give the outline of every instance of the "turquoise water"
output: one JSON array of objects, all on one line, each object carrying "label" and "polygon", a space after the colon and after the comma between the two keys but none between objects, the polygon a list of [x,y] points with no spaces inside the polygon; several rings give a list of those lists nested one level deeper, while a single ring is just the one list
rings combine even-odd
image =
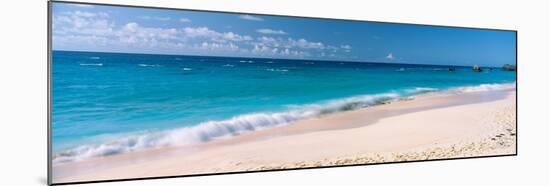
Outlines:
[{"label": "turquoise water", "polygon": [[298,120],[321,115],[372,106],[381,102],[430,91],[445,90],[458,87],[473,86],[484,88],[497,88],[503,84],[515,82],[515,73],[488,69],[481,73],[473,73],[469,67],[455,67],[457,71],[451,72],[444,66],[364,63],[352,62],[213,57],[76,52],[54,51],[52,74],[52,134],[54,154],[62,161],[118,153],[143,148],[194,143],[285,124]]}]

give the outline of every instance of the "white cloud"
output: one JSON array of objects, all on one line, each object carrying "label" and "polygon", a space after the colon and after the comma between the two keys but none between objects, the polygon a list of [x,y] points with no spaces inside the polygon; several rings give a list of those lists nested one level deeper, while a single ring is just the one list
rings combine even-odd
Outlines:
[{"label": "white cloud", "polygon": [[240,15],[239,18],[247,20],[256,21],[262,21],[264,20],[260,17],[249,15]]},{"label": "white cloud", "polygon": [[302,48],[313,49],[322,49],[325,47],[323,43],[319,42],[310,42],[303,38],[296,40],[294,40],[290,38],[288,40],[291,45],[293,46],[297,46]]},{"label": "white cloud", "polygon": [[[300,58],[311,56],[326,57],[337,51],[341,51],[352,46],[342,45],[338,47],[315,41],[310,41],[303,38],[261,36],[256,38],[233,32],[221,32],[205,27],[194,27],[172,28],[150,27],[142,25],[137,22],[130,22],[116,25],[108,13],[99,12],[73,11],[74,12],[54,13],[53,26],[54,49],[84,50],[99,51],[123,51],[132,52],[185,54],[224,55],[257,56]],[[281,30],[263,30],[259,29],[258,32],[277,34],[287,33]],[[320,52],[324,52],[327,56],[322,56]],[[154,19],[152,16],[144,19]]]},{"label": "white cloud", "polygon": [[344,49],[349,50],[352,48],[350,45],[341,45],[340,48]]},{"label": "white cloud", "polygon": [[326,48],[325,44],[324,44],[320,42],[311,42],[303,38],[299,39],[287,38],[288,39],[276,38],[263,36],[258,38],[257,39],[258,44],[273,47],[291,48],[312,49],[324,49]]},{"label": "white cloud", "polygon": [[252,37],[246,35],[242,35],[236,34],[232,32],[225,32],[223,33],[212,30],[207,27],[187,27],[183,29],[185,36],[193,38],[200,37],[206,38],[212,40],[212,41],[225,42],[228,40],[231,41],[247,41],[252,40]]},{"label": "white cloud", "polygon": [[147,27],[143,27],[138,24],[134,22],[130,22],[132,23],[128,23],[122,28],[122,32],[117,32],[118,37],[119,36],[124,36],[129,35],[144,38],[169,39],[177,39],[178,32],[177,29],[173,28],[159,28]]},{"label": "white cloud", "polygon": [[225,44],[221,43],[209,42],[203,42],[199,45],[196,45],[197,48],[205,50],[225,51],[239,51],[240,47],[232,43]]},{"label": "white cloud", "polygon": [[227,33],[223,33],[223,38],[226,39],[234,41],[247,41],[252,40],[252,37],[246,35],[242,36],[242,35],[235,34],[232,32],[225,32]]},{"label": "white cloud", "polygon": [[393,54],[391,53],[390,53],[385,57],[390,60],[391,60],[395,59]]},{"label": "white cloud", "polygon": [[132,32],[136,32],[139,26],[137,23],[133,22],[129,23],[128,23],[122,28],[126,31]]},{"label": "white cloud", "polygon": [[91,17],[96,17],[97,15],[96,13],[84,12],[80,11],[76,11],[74,12],[67,12],[68,14],[72,14],[73,16],[82,17],[90,18]]},{"label": "white cloud", "polygon": [[269,46],[255,44],[252,49],[251,52],[256,55],[263,56],[276,56],[295,57],[302,58],[310,55],[309,53],[302,51],[289,49],[287,48],[283,49],[268,47]]},{"label": "white cloud", "polygon": [[[352,47],[349,45],[340,45],[340,48],[343,49],[344,52],[351,52]],[[334,49],[336,50],[332,50],[336,52],[338,50]]]},{"label": "white cloud", "polygon": [[272,50],[271,49],[270,47],[264,46],[254,45],[254,47],[252,51],[252,52],[257,53],[264,53]]},{"label": "white cloud", "polygon": [[206,27],[198,27],[194,28],[190,27],[187,27],[183,29],[183,30],[186,35],[190,37],[206,37],[210,36],[211,37],[215,35],[220,34]]},{"label": "white cloud", "polygon": [[79,11],[72,12],[63,12],[59,14],[54,15],[53,18],[54,34],[78,34],[101,35],[107,35],[113,32],[114,23],[113,23],[108,20],[109,16],[108,14],[103,12],[95,13]]},{"label": "white cloud", "polygon": [[279,47],[281,42],[280,43],[280,39],[276,39],[272,37],[271,37],[261,36],[263,37],[258,37],[257,40],[261,43],[259,44],[272,46]]},{"label": "white cloud", "polygon": [[180,18],[179,21],[183,23],[187,23],[192,21],[191,20],[187,18]]},{"label": "white cloud", "polygon": [[164,17],[152,16],[154,17],[148,16],[139,16],[138,18],[146,20],[150,20],[163,21],[168,21],[172,19],[169,17]]},{"label": "white cloud", "polygon": [[177,36],[180,34],[177,29],[173,28],[164,28],[142,27],[138,23],[132,22],[126,24],[118,31],[112,37],[118,38],[119,42],[123,44],[128,44],[132,46],[147,47],[169,46],[173,45],[182,40]]},{"label": "white cloud", "polygon": [[282,30],[275,30],[264,28],[262,29],[257,29],[256,31],[263,34],[269,34],[282,35],[286,35],[287,33]]}]

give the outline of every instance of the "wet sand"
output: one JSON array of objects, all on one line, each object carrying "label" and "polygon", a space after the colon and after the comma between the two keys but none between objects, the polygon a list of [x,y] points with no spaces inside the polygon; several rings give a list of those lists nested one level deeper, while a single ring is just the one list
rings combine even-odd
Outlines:
[{"label": "wet sand", "polygon": [[74,162],[62,163],[53,166],[54,183],[97,180],[118,179],[214,173],[324,166],[359,164],[451,158],[509,154],[515,154],[516,125],[515,108],[515,91],[511,90],[468,93],[431,93],[419,96],[409,100],[404,100],[358,110],[338,113],[300,121],[287,125],[240,135],[224,139],[219,139],[191,146],[169,147],[138,151]]}]

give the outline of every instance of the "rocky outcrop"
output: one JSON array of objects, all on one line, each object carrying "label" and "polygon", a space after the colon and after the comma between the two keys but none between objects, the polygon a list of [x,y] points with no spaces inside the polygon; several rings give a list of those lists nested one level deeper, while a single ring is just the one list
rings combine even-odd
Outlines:
[{"label": "rocky outcrop", "polygon": [[475,64],[472,68],[473,71],[476,72],[482,72],[483,71],[480,66],[476,65]]},{"label": "rocky outcrop", "polygon": [[516,71],[516,65],[509,64],[505,64],[504,66],[503,64],[502,70],[507,71]]}]

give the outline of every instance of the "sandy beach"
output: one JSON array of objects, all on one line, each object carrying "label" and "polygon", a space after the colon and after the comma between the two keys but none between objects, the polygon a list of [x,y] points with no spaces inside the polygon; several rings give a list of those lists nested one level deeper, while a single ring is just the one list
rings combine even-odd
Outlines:
[{"label": "sandy beach", "polygon": [[512,154],[516,154],[516,90],[499,90],[494,91],[463,93],[430,93],[408,99],[363,109],[327,115],[317,118],[302,120],[291,124],[212,141],[190,146],[170,147],[138,151],[73,162],[60,163],[53,166],[54,183],[166,176],[245,171],[360,164],[408,161]]}]

